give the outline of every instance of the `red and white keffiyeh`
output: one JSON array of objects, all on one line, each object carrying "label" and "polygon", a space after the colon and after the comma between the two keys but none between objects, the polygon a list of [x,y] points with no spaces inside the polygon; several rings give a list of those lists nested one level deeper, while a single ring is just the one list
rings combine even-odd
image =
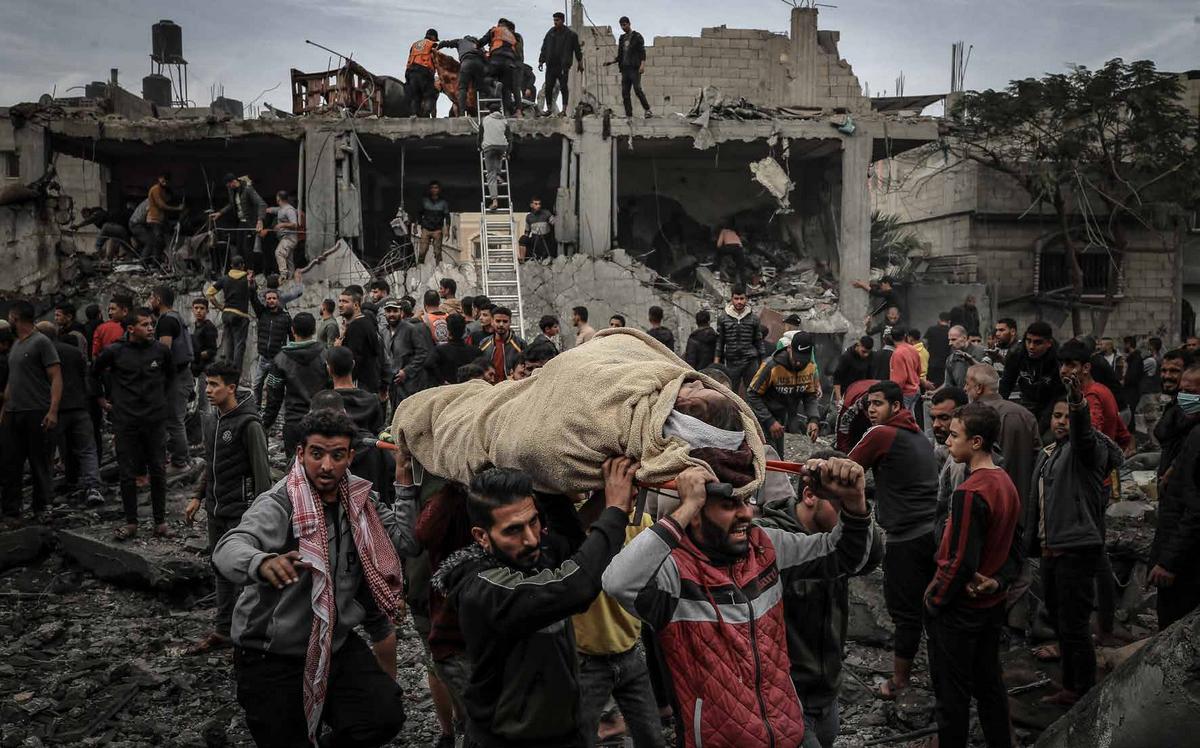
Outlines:
[{"label": "red and white keffiyeh", "polygon": [[[300,460],[296,458],[287,478],[287,490],[293,509],[292,523],[294,535],[298,538],[301,560],[310,567],[313,620],[306,654],[303,699],[310,742],[315,743],[325,698],[332,654],[333,629],[337,613],[335,580],[330,580],[329,535],[323,506],[308,480]],[[353,478],[346,474],[338,488],[339,501],[351,524],[353,539],[364,575],[378,608],[394,623],[398,620],[404,588],[400,563],[390,537],[369,498],[372,488],[371,481]]]}]

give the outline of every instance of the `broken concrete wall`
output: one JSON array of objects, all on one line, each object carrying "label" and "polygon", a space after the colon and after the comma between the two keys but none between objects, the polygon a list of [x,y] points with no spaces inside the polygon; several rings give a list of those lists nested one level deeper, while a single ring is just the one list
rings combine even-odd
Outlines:
[{"label": "broken concrete wall", "polygon": [[65,242],[54,216],[61,198],[50,197],[0,207],[0,251],[6,271],[0,274],[0,296],[41,296],[56,293],[62,284],[63,259],[67,251],[73,251],[71,245]]},{"label": "broken concrete wall", "polygon": [[[723,26],[702,29],[699,37],[656,37],[647,40],[647,55],[643,87],[655,113],[687,112],[700,89],[713,85],[729,95],[743,97],[758,105],[791,106],[818,109],[844,108],[853,111],[869,111],[869,101],[863,97],[858,80],[848,63],[839,56],[837,48],[838,32],[818,32],[816,8],[793,8],[789,34],[757,29],[733,29]],[[584,49],[585,67],[580,84],[606,107],[622,113],[620,77],[616,67],[602,66],[616,57],[618,32],[610,26],[581,26],[577,26]]]},{"label": "broken concrete wall", "polygon": [[1089,692],[1071,711],[1042,734],[1036,744],[1036,748],[1152,748],[1193,745],[1200,730],[1200,635],[1200,611],[1193,611],[1190,615],[1165,630]]}]

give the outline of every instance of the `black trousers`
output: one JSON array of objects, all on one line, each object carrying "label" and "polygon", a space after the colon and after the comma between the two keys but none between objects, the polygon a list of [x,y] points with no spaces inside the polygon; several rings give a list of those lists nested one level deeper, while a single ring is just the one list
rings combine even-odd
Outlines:
[{"label": "black trousers", "polygon": [[633,113],[631,98],[631,89],[636,95],[645,111],[649,112],[651,108],[641,86],[642,73],[636,68],[621,67],[622,99],[626,117],[632,117]]},{"label": "black trousers", "polygon": [[469,112],[468,105],[470,88],[474,88],[478,103],[478,99],[487,95],[486,84],[487,62],[476,56],[469,56],[461,62],[459,73],[458,86],[458,116],[468,116]]},{"label": "black trousers", "polygon": [[759,359],[755,358],[746,360],[728,360],[723,364],[731,382],[730,389],[737,394],[741,394],[744,387],[748,385],[762,363]]},{"label": "black trousers", "polygon": [[884,599],[895,628],[893,649],[895,656],[911,660],[918,652],[921,640],[925,590],[936,572],[936,542],[932,531],[907,541],[887,541],[882,564],[884,575]]},{"label": "black trousers", "polygon": [[986,745],[990,748],[1010,748],[1012,744],[1007,689],[1003,681],[1000,659],[1000,632],[1006,617],[1005,605],[1001,604],[989,609],[978,610],[952,605],[927,621],[931,673],[936,699],[935,715],[938,727],[938,748],[967,748],[970,731],[970,704],[974,698]]},{"label": "black trousers", "polygon": [[569,98],[569,78],[570,68],[569,64],[561,68],[547,64],[545,82],[547,93],[547,108],[551,107],[551,102],[555,93],[561,93],[562,101],[562,110],[567,113]]},{"label": "black trousers", "polygon": [[22,508],[24,468],[28,461],[33,484],[32,499],[32,510],[38,514],[46,509],[52,489],[50,462],[52,449],[51,437],[42,427],[45,410],[7,412],[0,428],[0,456],[4,471],[0,496],[4,516],[14,517],[19,516]]},{"label": "black trousers", "polygon": [[119,475],[120,491],[126,523],[136,524],[138,520],[137,479],[139,475],[149,473],[153,521],[156,525],[165,522],[166,490],[165,460],[166,455],[166,418],[153,421],[140,421],[116,424],[114,428]]},{"label": "black trousers", "polygon": [[222,360],[229,362],[240,370],[243,366],[246,345],[249,328],[249,317],[231,312],[224,311],[221,318],[223,333],[220,345],[219,356]]},{"label": "black trousers", "polygon": [[[216,606],[214,622],[215,632],[223,636],[230,637],[232,617],[242,586],[227,579],[213,566],[216,590]],[[206,525],[208,546],[205,554],[211,559],[213,550],[223,535],[238,525],[241,517],[233,518],[216,517],[209,512]]]},{"label": "black trousers", "polygon": [[[405,721],[402,692],[397,684],[383,672],[365,643],[353,632],[340,649],[332,655],[326,696],[320,720],[332,730],[319,744],[341,748],[371,748],[387,744],[398,734]],[[291,748],[308,745],[306,719],[303,704],[304,658],[270,654],[257,650],[238,648],[233,652],[237,700],[244,710],[247,725],[256,744],[262,748]]]},{"label": "black trousers", "polygon": [[1157,595],[1157,606],[1158,622],[1160,631],[1182,618],[1200,606],[1200,580],[1193,574],[1183,572],[1177,574],[1176,580],[1172,586],[1158,588]]},{"label": "black trousers", "polygon": [[422,117],[432,117],[436,107],[437,90],[435,84],[433,72],[426,67],[414,65],[406,69],[406,86],[410,104],[415,115]]},{"label": "black trousers", "polygon": [[489,63],[489,73],[500,85],[502,90],[501,95],[503,109],[506,114],[512,114],[520,108],[521,94],[518,82],[518,67],[515,59],[502,56],[496,56]]},{"label": "black trousers", "polygon": [[1043,557],[1041,563],[1045,604],[1052,624],[1058,636],[1063,674],[1063,687],[1080,695],[1084,694],[1094,685],[1096,677],[1096,655],[1090,631],[1090,617],[1096,601],[1094,579],[1104,549],[1098,548],[1067,552],[1060,555]]}]

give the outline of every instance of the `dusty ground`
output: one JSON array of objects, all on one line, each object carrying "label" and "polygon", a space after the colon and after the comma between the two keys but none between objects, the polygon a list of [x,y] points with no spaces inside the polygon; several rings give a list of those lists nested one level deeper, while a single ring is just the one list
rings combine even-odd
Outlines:
[{"label": "dusty ground", "polygon": [[[122,548],[106,539],[121,517],[115,499],[97,512],[58,505],[51,514],[47,543],[35,560],[18,562],[0,552],[0,747],[55,745],[92,746],[252,746],[233,695],[229,650],[199,657],[184,656],[182,649],[209,629],[213,603],[200,527],[186,528],[178,517],[189,491],[186,479],[171,489],[169,503],[178,538],[167,541],[139,539]],[[890,671],[886,614],[882,611],[878,575],[860,581],[853,596],[852,639],[847,655],[840,746],[853,747],[897,737],[932,725],[932,697],[925,672],[924,649],[918,660],[918,687],[895,705],[874,699],[872,691]],[[1036,663],[1025,642],[1015,642],[1005,656],[1008,685],[1015,690],[1013,717],[1020,745],[1031,745],[1038,732],[1060,714],[1036,704],[1050,687],[1046,679],[1058,677],[1057,666]],[[420,660],[420,644],[406,621],[399,645],[399,680],[406,695],[408,722],[396,746],[432,745],[438,732]],[[1110,545],[1126,549],[1134,559],[1142,553],[1147,535],[1144,518],[1115,520],[1110,527]],[[1129,602],[1122,623],[1142,637],[1153,631],[1153,616],[1144,612],[1148,601],[1133,583],[1123,589]],[[798,458],[808,449],[803,439],[789,437],[789,458]],[[1132,574],[1145,573],[1132,563]]]}]

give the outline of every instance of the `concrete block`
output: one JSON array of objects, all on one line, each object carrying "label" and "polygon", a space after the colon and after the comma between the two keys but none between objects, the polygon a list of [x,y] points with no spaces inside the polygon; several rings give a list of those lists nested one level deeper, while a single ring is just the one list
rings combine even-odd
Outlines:
[{"label": "concrete block", "polygon": [[48,549],[52,536],[48,528],[41,526],[28,526],[5,532],[0,533],[0,571],[16,566],[26,564],[37,559]]},{"label": "concrete block", "polygon": [[85,527],[60,531],[58,535],[62,553],[99,578],[112,583],[146,589],[167,590],[210,583],[212,575],[210,564],[201,557],[183,550],[181,546],[169,541],[150,540],[142,536],[126,542],[119,542],[111,538],[111,529],[107,527]]}]

